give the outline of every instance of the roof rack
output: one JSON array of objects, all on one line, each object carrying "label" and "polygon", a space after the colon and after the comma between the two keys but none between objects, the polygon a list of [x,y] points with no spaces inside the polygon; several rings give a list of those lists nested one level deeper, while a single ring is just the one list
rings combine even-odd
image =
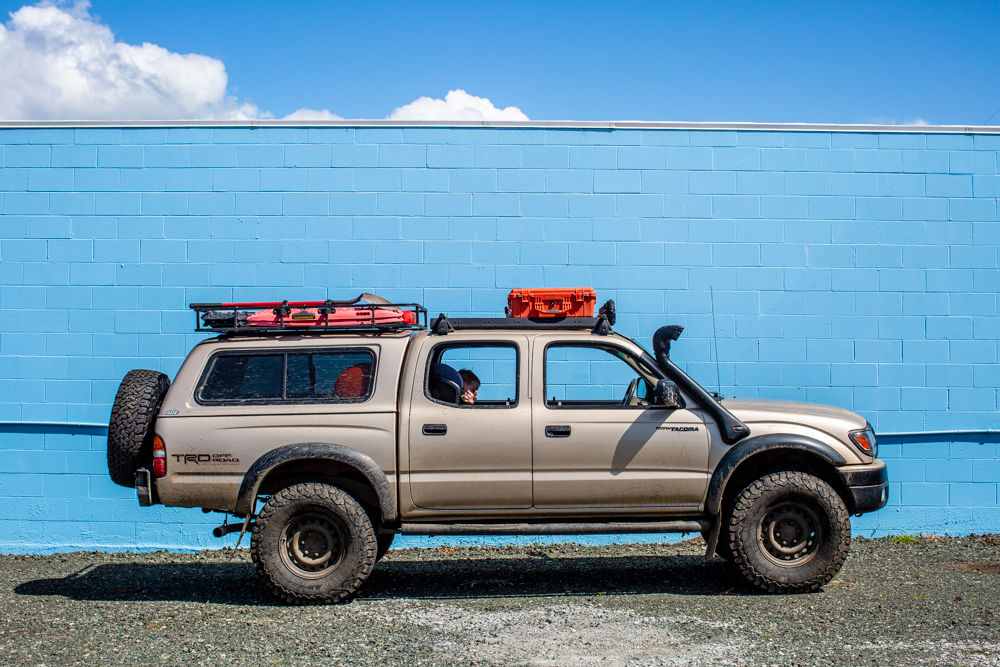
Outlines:
[{"label": "roof rack", "polygon": [[354,299],[345,301],[298,301],[266,302],[190,303],[190,308],[195,311],[196,323],[195,331],[230,334],[281,333],[310,333],[334,331],[360,331],[373,332],[421,329],[427,329],[427,311],[422,305],[414,303],[392,303],[375,295],[363,294]]},{"label": "roof rack", "polygon": [[445,335],[454,331],[471,330],[589,330],[596,335],[608,335],[612,333],[612,325],[614,321],[603,313],[596,317],[534,318],[460,318],[451,319],[442,313],[433,321],[430,327],[431,332],[438,335]]}]

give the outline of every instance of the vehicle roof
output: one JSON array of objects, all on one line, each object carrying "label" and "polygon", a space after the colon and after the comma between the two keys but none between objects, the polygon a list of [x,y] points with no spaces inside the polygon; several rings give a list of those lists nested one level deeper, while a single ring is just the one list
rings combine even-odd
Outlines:
[{"label": "vehicle roof", "polygon": [[432,336],[443,340],[450,339],[481,338],[485,335],[496,335],[500,337],[510,335],[522,335],[531,338],[541,335],[556,334],[560,337],[576,338],[598,342],[603,339],[613,339],[619,341],[632,341],[629,338],[615,332],[605,335],[596,335],[585,329],[555,329],[549,330],[527,329],[509,329],[497,330],[485,329],[466,329],[441,335],[424,330],[408,330],[377,332],[309,332],[226,335],[218,336],[201,341],[198,345],[207,345],[249,347],[287,347],[321,346],[325,344],[337,345],[353,341],[371,343],[381,340],[390,341],[405,340],[415,336],[420,337]]}]

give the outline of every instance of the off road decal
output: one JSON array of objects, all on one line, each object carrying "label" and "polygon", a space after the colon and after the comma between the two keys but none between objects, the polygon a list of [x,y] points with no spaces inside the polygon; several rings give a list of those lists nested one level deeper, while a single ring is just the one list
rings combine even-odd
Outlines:
[{"label": "off road decal", "polygon": [[235,465],[240,463],[239,459],[234,457],[230,454],[173,454],[172,457],[179,463],[201,465]]},{"label": "off road decal", "polygon": [[661,431],[684,432],[699,431],[700,427],[696,426],[657,426],[655,430]]}]

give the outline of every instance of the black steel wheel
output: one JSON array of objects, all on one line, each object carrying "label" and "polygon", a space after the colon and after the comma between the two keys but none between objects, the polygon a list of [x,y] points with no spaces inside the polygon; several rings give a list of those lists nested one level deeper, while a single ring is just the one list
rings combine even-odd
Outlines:
[{"label": "black steel wheel", "polygon": [[734,562],[749,582],[759,589],[772,593],[793,593],[814,591],[830,581],[841,568],[849,550],[851,530],[848,511],[843,501],[834,489],[824,481],[808,473],[787,471],[766,475],[749,484],[735,497],[729,520],[729,548]]},{"label": "black steel wheel", "polygon": [[294,604],[327,604],[340,601],[356,592],[368,577],[375,563],[377,546],[375,533],[368,515],[360,504],[342,489],[319,483],[301,483],[283,489],[269,499],[257,517],[251,539],[251,556],[258,574],[267,588],[281,600]]}]

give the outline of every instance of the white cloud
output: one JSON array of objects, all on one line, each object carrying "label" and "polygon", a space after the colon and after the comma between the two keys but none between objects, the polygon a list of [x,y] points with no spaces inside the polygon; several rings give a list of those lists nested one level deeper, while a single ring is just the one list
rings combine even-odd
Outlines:
[{"label": "white cloud", "polygon": [[301,108],[283,117],[284,120],[342,120],[342,118],[325,109],[321,110],[317,110],[305,108]]},{"label": "white cloud", "polygon": [[11,20],[0,28],[0,118],[40,120],[51,119],[243,119],[271,116],[252,105],[227,94],[227,75],[222,61],[203,55],[174,53],[148,42],[138,46],[116,41],[110,28],[95,21],[87,12],[88,2],[82,1],[67,9],[47,2],[37,6],[26,6],[11,14]]},{"label": "white cloud", "polygon": [[387,118],[394,120],[501,120],[521,121],[530,119],[518,108],[511,106],[501,109],[494,106],[489,99],[473,96],[460,89],[449,91],[444,100],[427,97],[421,97],[411,103],[395,109]]},{"label": "white cloud", "polygon": [[[271,113],[227,93],[228,78],[223,61],[205,55],[175,53],[152,43],[133,45],[116,40],[112,30],[88,14],[89,1],[77,0],[73,5],[51,0],[44,0],[40,5],[20,7],[5,25],[0,22],[0,120],[234,120],[274,117]],[[529,120],[517,107],[496,108],[488,99],[467,94],[464,90],[450,90],[444,100],[422,97],[393,111],[389,118],[400,120]],[[341,120],[339,116],[327,110],[301,108],[283,118],[289,120]]]}]

